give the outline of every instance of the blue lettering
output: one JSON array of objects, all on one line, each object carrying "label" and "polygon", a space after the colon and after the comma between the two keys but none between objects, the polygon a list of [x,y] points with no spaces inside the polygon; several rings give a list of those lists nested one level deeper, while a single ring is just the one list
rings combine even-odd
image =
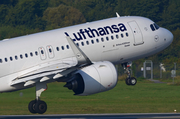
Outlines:
[{"label": "blue lettering", "polygon": [[110,26],[107,26],[105,27],[104,28],[107,34],[109,34],[108,30],[109,28],[109,32],[110,30],[112,34],[113,32]]},{"label": "blue lettering", "polygon": [[[69,35],[66,31],[65,34],[66,36],[70,36]],[[73,41],[76,41],[76,39],[73,39]]]},{"label": "blue lettering", "polygon": [[84,29],[86,33],[87,33],[90,38],[92,38],[94,37],[89,34],[89,30],[85,29]]},{"label": "blue lettering", "polygon": [[[75,33],[72,33],[74,37],[74,39],[72,40],[77,41],[75,40],[79,41],[85,39],[89,38],[87,37],[92,38],[98,36],[103,36],[109,34],[117,33],[127,31],[127,29],[123,23],[119,23],[118,25],[113,25],[109,26],[101,27],[94,29],[93,29],[89,27],[86,29],[79,29],[79,31]],[[66,31],[65,34],[66,36],[70,36],[69,35]]]},{"label": "blue lettering", "polygon": [[81,29],[80,28],[80,32],[83,36],[85,40],[86,38],[87,37],[83,34],[86,33]]},{"label": "blue lettering", "polygon": [[70,35],[66,32],[65,31],[66,36],[68,36]]},{"label": "blue lettering", "polygon": [[125,28],[124,24],[120,23],[121,24],[118,24],[120,31],[127,31],[126,26]]},{"label": "blue lettering", "polygon": [[99,34],[96,29],[94,29],[88,28],[94,38],[95,36],[93,32],[95,32],[98,37],[99,35]]},{"label": "blue lettering", "polygon": [[113,25],[111,26],[113,30],[114,28],[114,32],[117,33],[119,32],[119,28],[118,30],[117,25]]},{"label": "blue lettering", "polygon": [[106,35],[106,33],[104,29],[100,27],[101,28],[98,28],[99,33],[101,36]]},{"label": "blue lettering", "polygon": [[78,33],[79,37],[78,38],[74,32],[73,34],[75,38],[75,39],[79,41],[80,40],[82,40],[82,38],[79,32]]}]

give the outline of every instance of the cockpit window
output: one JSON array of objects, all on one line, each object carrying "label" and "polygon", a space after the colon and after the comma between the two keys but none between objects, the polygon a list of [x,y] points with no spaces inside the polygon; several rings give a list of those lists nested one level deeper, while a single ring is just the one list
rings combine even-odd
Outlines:
[{"label": "cockpit window", "polygon": [[159,28],[159,26],[155,23],[150,25],[152,31],[158,30]]},{"label": "cockpit window", "polygon": [[154,25],[152,23],[150,26],[152,31],[155,31]]},{"label": "cockpit window", "polygon": [[158,31],[159,27],[155,22],[154,24],[155,27]]}]

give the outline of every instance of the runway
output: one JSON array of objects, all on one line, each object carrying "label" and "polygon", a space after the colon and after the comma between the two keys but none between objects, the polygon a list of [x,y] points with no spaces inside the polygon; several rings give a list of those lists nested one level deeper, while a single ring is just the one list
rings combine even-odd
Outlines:
[{"label": "runway", "polygon": [[149,118],[147,119],[155,118],[159,118],[163,119],[161,118],[171,119],[180,118],[180,113],[128,113],[130,114],[126,113],[121,113],[123,114],[60,114],[44,115],[2,115],[1,114],[0,119],[142,119]]}]

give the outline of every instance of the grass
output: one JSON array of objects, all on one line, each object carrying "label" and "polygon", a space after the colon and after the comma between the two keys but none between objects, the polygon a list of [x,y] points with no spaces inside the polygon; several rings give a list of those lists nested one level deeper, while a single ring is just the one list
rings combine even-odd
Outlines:
[{"label": "grass", "polygon": [[[82,113],[80,114],[105,113],[171,113],[176,109],[180,113],[180,96],[179,89],[180,91],[180,86],[165,84],[167,83],[159,84],[152,83],[144,80],[139,82],[134,86],[127,86],[124,81],[119,81],[116,87],[109,91],[88,96],[74,96],[72,91],[68,90],[68,89],[63,87],[64,83],[52,83],[48,84],[48,90],[42,93],[41,99],[47,102],[48,108],[47,112],[44,114],[77,114]],[[31,100],[35,99],[35,88],[32,88],[23,90],[9,93],[4,93],[0,94],[0,115],[25,115],[30,114],[27,108],[28,104]]]},{"label": "grass", "polygon": [[168,85],[178,85],[176,86],[180,85],[180,76],[176,76],[175,78],[174,76],[174,81],[173,83],[173,78],[171,76],[171,79],[160,79],[160,81],[168,83]]}]

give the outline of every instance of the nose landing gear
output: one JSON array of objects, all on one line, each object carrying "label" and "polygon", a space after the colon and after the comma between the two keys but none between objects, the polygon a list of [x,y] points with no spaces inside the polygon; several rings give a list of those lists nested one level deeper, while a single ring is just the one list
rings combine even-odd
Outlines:
[{"label": "nose landing gear", "polygon": [[131,63],[123,63],[122,65],[125,70],[126,75],[127,73],[127,78],[125,80],[126,84],[129,85],[134,85],[132,86],[136,85],[137,81],[135,77],[131,77],[131,68],[130,70]]},{"label": "nose landing gear", "polygon": [[137,81],[135,77],[129,77],[131,78],[126,78],[125,82],[126,82],[127,85],[136,85]]}]

